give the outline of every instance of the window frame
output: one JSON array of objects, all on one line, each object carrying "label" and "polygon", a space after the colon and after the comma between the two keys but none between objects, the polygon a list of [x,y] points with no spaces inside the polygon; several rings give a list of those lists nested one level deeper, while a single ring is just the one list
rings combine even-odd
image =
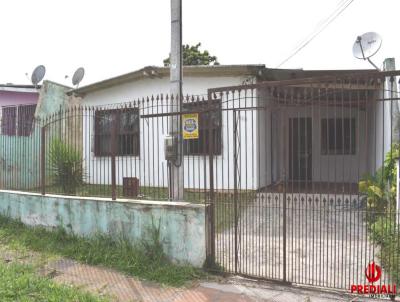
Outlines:
[{"label": "window frame", "polygon": [[35,104],[30,104],[32,105],[28,105],[18,106],[17,121],[17,136],[30,136],[34,123],[35,117],[35,113],[37,105]]},{"label": "window frame", "polygon": [[[25,104],[23,105],[19,105],[1,106],[1,123],[0,127],[1,131],[1,135],[21,137],[25,137],[31,135],[35,119],[35,115],[37,104]],[[8,111],[12,112],[11,114],[7,113],[4,113]]]},{"label": "window frame", "polygon": [[[106,115],[110,116],[111,122],[112,124],[112,116],[114,113],[117,123],[117,131],[116,138],[117,148],[115,156],[132,157],[140,157],[140,115],[139,108],[135,107],[131,108],[127,108],[105,109],[96,110],[94,116],[94,148],[93,152],[95,157],[111,157],[111,148],[109,152],[101,150],[100,144],[101,142],[100,137],[109,137],[108,139],[111,146],[112,130],[110,126],[109,132],[105,133],[99,133],[100,129],[99,120]],[[121,114],[125,113],[128,112],[134,112],[137,116],[137,130],[128,131],[126,130],[121,130]],[[126,140],[126,136],[132,136],[136,143],[133,148],[133,152],[129,153],[127,148],[126,150],[121,152],[119,152],[127,146],[121,145],[121,138]]]},{"label": "window frame", "polygon": [[357,153],[356,123],[356,117],[329,117],[327,118],[322,118],[321,121],[321,155],[356,155]]}]

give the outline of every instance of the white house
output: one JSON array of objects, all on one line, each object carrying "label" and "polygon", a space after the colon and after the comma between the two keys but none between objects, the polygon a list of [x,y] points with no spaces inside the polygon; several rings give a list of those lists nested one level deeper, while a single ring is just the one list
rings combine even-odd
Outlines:
[{"label": "white house", "polygon": [[[372,74],[372,70],[313,71],[269,69],[262,65],[222,65],[218,66],[184,66],[184,95],[189,95],[185,102],[190,104],[193,96],[201,102],[185,105],[184,110],[200,112],[207,102],[209,89],[214,88],[212,97],[216,107],[211,120],[200,116],[200,139],[186,143],[184,160],[185,188],[202,190],[209,187],[209,126],[214,132],[214,185],[217,190],[247,189],[279,191],[284,180],[292,190],[313,190],[356,193],[358,180],[367,173],[372,173],[381,166],[383,155],[388,151],[393,140],[392,118],[398,111],[398,105],[388,90],[397,91],[397,85],[385,90],[390,83],[371,83],[357,79],[352,82],[340,82],[323,86],[315,84],[290,84],[290,89],[283,93],[278,86],[253,86],[260,82],[313,78],[331,76],[341,77],[356,74]],[[163,139],[168,133],[169,107],[169,69],[165,67],[146,67],[139,70],[73,90],[68,93],[81,97],[81,105],[97,108],[83,120],[83,151],[89,182],[96,184],[110,183],[110,125],[108,116],[115,113],[120,122],[116,157],[117,184],[123,184],[123,177],[138,177],[141,186],[159,188],[168,186],[167,162],[164,157]]]},{"label": "white house", "polygon": [[[166,98],[169,93],[169,69],[164,67],[147,67],[140,70],[73,90],[71,93],[82,97],[81,105],[94,106],[99,109],[116,108],[120,104],[128,102],[134,102],[134,107],[140,107],[140,115],[155,113],[161,114],[169,111]],[[140,139],[140,149],[137,154],[117,156],[117,183],[122,184],[122,177],[133,176],[139,177],[141,186],[158,187],[167,187],[168,182],[167,175],[167,162],[164,157],[163,137],[168,133],[167,129],[168,117],[163,117],[152,119],[139,119]],[[183,89],[184,95],[188,95],[207,99],[207,89],[214,87],[237,85],[257,82],[266,68],[262,65],[234,65],[232,66],[192,66],[184,68],[184,84]],[[96,134],[94,116],[85,119],[84,126],[84,151],[83,151],[91,183],[110,183],[110,156],[102,156],[102,150],[96,154],[95,146]],[[208,174],[208,165],[203,154],[185,156],[185,187],[204,188],[204,173]],[[157,97],[163,95],[163,100],[154,101],[152,106],[145,102],[146,98]],[[228,142],[224,141],[221,146],[227,146]],[[228,148],[223,147],[224,153],[228,152]]]}]

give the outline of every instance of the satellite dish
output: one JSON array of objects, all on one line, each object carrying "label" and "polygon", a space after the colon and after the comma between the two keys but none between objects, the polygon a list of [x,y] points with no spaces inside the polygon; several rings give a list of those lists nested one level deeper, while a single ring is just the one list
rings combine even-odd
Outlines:
[{"label": "satellite dish", "polygon": [[41,65],[38,65],[34,70],[31,76],[31,80],[32,84],[36,86],[39,82],[43,80],[44,76],[45,76],[46,70],[45,66]]},{"label": "satellite dish", "polygon": [[382,43],[382,39],[379,34],[378,34],[374,32],[368,32],[358,37],[354,43],[353,48],[353,56],[359,59],[368,60],[370,64],[372,64],[375,68],[379,70],[379,68],[369,59],[373,56],[378,52],[381,47]]},{"label": "satellite dish", "polygon": [[74,74],[72,78],[72,84],[78,86],[79,86],[79,84],[82,80],[84,76],[85,72],[84,68],[82,67],[81,67],[77,69]]}]

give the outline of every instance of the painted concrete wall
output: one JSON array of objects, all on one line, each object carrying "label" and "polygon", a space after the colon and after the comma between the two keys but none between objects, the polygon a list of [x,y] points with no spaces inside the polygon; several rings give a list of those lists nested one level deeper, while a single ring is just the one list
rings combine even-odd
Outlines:
[{"label": "painted concrete wall", "polygon": [[66,96],[66,92],[72,88],[63,85],[46,80],[44,81],[40,91],[35,117],[42,118],[46,116],[57,112],[61,109],[65,109],[69,105],[70,101],[70,97]]},{"label": "painted concrete wall", "polygon": [[[37,187],[39,182],[39,160],[40,134],[35,125],[30,136],[13,136],[3,135],[0,129],[0,188],[19,189],[27,189]],[[33,89],[25,89],[21,88],[20,91],[10,91],[0,90],[0,106],[20,106],[33,104],[37,104],[39,96],[39,92],[32,92]],[[0,121],[1,119],[1,109],[0,111]]]},{"label": "painted concrete wall", "polygon": [[[168,118],[158,119],[158,123],[153,119],[140,119],[140,157],[116,157],[117,171],[117,183],[122,184],[122,177],[139,177],[141,186],[149,186],[166,187],[168,183],[167,174],[167,162],[165,161],[163,140],[167,132]],[[92,106],[104,106],[132,101],[148,96],[160,94],[169,94],[169,78],[160,79],[146,79],[116,86],[87,94],[82,100],[81,104]],[[215,176],[215,189],[234,189],[233,172],[233,112],[223,112],[222,119],[222,154],[214,157]],[[110,157],[94,157],[94,123],[93,118],[84,118],[83,150],[89,182],[94,183],[111,183]],[[185,188],[209,188],[209,166],[208,159],[203,156],[184,156]],[[241,84],[249,77],[185,77],[184,94],[206,96],[208,89],[213,87],[228,86]],[[248,144],[242,144],[242,150],[243,154],[251,155],[254,160],[257,156],[254,152],[258,150],[250,142],[247,135],[253,136],[253,144],[257,144],[255,129],[257,118],[256,114],[244,113],[241,117],[241,130],[240,134]],[[257,173],[257,163],[255,159],[250,167],[243,161],[241,169],[245,171],[246,179],[242,184],[241,188],[256,189],[258,184]],[[140,114],[163,113],[168,112],[168,107],[159,102],[159,110],[152,106],[156,103],[150,102],[140,108]],[[224,99],[222,103],[223,108],[239,106],[238,102],[228,102]],[[248,98],[246,106],[255,105],[256,94],[253,99]],[[235,96],[229,96],[230,100]],[[244,106],[243,102],[240,106]]]},{"label": "painted concrete wall", "polygon": [[[399,121],[400,117],[399,112],[399,100],[391,100],[391,98],[398,98],[398,79],[394,78],[394,81],[391,81],[390,77],[386,77],[383,90],[379,93],[379,98],[384,100],[371,105],[368,112],[368,116],[370,128],[372,135],[369,145],[368,151],[370,155],[368,158],[368,162],[370,173],[373,173],[380,168],[381,168],[386,155],[390,150],[391,143],[392,144],[399,141]],[[384,70],[387,71],[392,71],[396,69],[394,59],[386,59],[383,64]]]},{"label": "painted concrete wall", "polygon": [[124,236],[134,243],[147,238],[149,229],[153,223],[160,226],[160,237],[164,250],[171,260],[180,263],[187,263],[198,267],[202,266],[205,260],[205,206],[186,203],[139,201],[128,201],[118,200],[114,202],[104,199],[81,198],[50,195],[43,196],[38,194],[31,194],[20,192],[0,191],[0,213],[22,221],[25,225],[34,226],[43,226],[53,228],[63,226],[66,230],[82,236],[90,236],[99,233],[108,234],[114,236]]},{"label": "painted concrete wall", "polygon": [[[33,137],[37,137],[37,133],[32,133],[32,137],[18,136],[7,136],[2,134],[0,128],[0,188],[15,188],[26,189],[36,186],[38,177],[37,161],[33,160],[33,155],[38,155],[38,150],[33,143]],[[39,92],[32,92],[33,89],[15,88],[17,91],[0,90],[0,107],[5,106],[20,106],[37,104],[39,96]],[[2,112],[0,109],[0,122],[2,118]]]},{"label": "painted concrete wall", "polygon": [[26,92],[6,91],[0,91],[0,106],[21,105],[36,104],[38,101],[39,93],[37,92]]},{"label": "painted concrete wall", "polygon": [[40,181],[40,129],[35,126],[30,136],[12,136],[0,135],[0,189],[27,189],[38,188]]},{"label": "painted concrete wall", "polygon": [[270,103],[266,89],[260,89],[256,92],[260,97],[257,103],[257,107],[265,109],[256,110],[257,117],[256,138],[258,145],[258,149],[256,153],[257,165],[256,164],[258,179],[259,179],[258,188],[266,186],[272,183],[273,168],[277,163],[277,161],[273,159],[277,158],[276,151],[276,149],[271,146],[279,144],[274,140],[275,136],[272,128],[276,115],[273,108]]},{"label": "painted concrete wall", "polygon": [[[170,89],[169,78],[164,78],[144,79],[122,84],[96,91],[86,94],[82,100],[82,104],[89,105],[104,105],[122,103],[132,101],[140,98],[144,98],[159,94],[170,94]],[[216,76],[214,77],[190,77],[186,76],[184,81],[183,90],[183,95],[201,95],[206,96],[209,88],[241,84],[249,78],[245,76],[241,77]]]}]

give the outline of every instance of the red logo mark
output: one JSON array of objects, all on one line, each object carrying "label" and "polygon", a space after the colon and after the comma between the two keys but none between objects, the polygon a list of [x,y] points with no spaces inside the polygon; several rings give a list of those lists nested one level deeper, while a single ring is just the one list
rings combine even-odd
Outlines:
[{"label": "red logo mark", "polygon": [[366,277],[370,283],[373,283],[379,280],[381,276],[382,272],[382,270],[380,266],[376,264],[372,261],[373,262],[369,263],[365,270],[365,273]]}]

